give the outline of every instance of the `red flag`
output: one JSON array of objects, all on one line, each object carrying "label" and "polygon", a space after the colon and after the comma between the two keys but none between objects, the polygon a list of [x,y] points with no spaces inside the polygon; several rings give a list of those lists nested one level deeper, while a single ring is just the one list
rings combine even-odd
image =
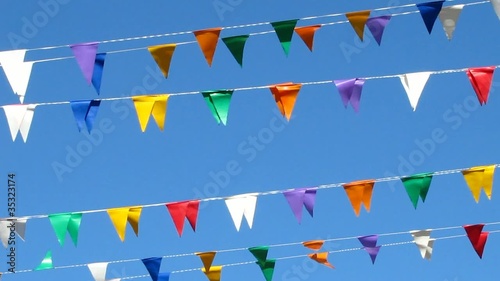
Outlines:
[{"label": "red flag", "polygon": [[171,203],[167,203],[166,206],[167,207],[176,227],[179,236],[183,236],[182,235],[184,224],[184,219],[187,218],[194,232],[196,228],[196,223],[199,207],[199,200],[194,200],[192,201],[184,201]]},{"label": "red flag", "polygon": [[474,225],[465,225],[464,228],[466,232],[468,237],[472,244],[476,252],[481,259],[483,254],[484,249],[487,239],[489,233],[487,232],[483,232],[482,230],[484,226],[484,224],[478,224]]},{"label": "red flag", "polygon": [[488,99],[489,93],[491,87],[492,79],[495,68],[494,65],[490,67],[485,67],[471,68],[467,69],[467,74],[470,81],[472,85],[481,105],[485,105]]}]

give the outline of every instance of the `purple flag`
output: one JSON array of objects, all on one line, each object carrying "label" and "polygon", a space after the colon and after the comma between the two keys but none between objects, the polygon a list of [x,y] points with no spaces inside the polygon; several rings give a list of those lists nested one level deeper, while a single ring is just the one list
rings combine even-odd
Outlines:
[{"label": "purple flag", "polygon": [[391,18],[391,14],[386,16],[382,16],[370,18],[367,20],[366,25],[368,27],[374,38],[377,42],[379,46],[380,46],[383,33],[386,26]]},{"label": "purple flag", "polygon": [[310,188],[300,188],[302,189],[297,189],[289,191],[286,191],[283,193],[300,225],[302,217],[302,204],[313,218],[313,211],[315,200],[317,190]]},{"label": "purple flag", "polygon": [[363,247],[368,253],[374,265],[376,257],[378,254],[381,246],[376,246],[378,238],[378,235],[370,235],[368,236],[358,237],[359,242],[365,247]]},{"label": "purple flag", "polygon": [[342,102],[346,108],[349,102],[357,113],[359,110],[359,105],[361,96],[362,88],[364,84],[365,80],[361,78],[353,78],[355,79],[339,80],[334,80],[334,84],[335,84],[341,96]]},{"label": "purple flag", "polygon": [[89,85],[90,85],[92,81],[92,77],[94,70],[94,63],[95,65],[98,43],[84,43],[80,44],[77,44],[69,46],[72,50],[78,64],[85,78]]}]

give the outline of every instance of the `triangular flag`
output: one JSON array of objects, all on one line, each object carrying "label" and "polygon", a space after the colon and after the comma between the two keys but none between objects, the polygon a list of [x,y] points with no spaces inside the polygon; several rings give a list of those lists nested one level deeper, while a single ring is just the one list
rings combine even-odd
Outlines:
[{"label": "triangular flag", "polygon": [[33,64],[34,62],[24,62],[25,55],[27,50],[13,50],[11,51],[6,51],[0,52],[0,63],[4,71],[10,85],[14,93],[19,96],[20,102],[23,103],[26,92],[30,78]]},{"label": "triangular flag", "polygon": [[349,21],[361,41],[363,41],[364,32],[364,28],[367,21],[370,15],[370,11],[368,10],[363,10],[365,11],[361,11],[346,13],[345,15]]},{"label": "triangular flag", "polygon": [[422,173],[407,177],[401,178],[406,190],[415,209],[417,208],[419,196],[422,200],[422,202],[425,202],[425,199],[429,190],[432,179],[433,173]]},{"label": "triangular flag", "polygon": [[98,43],[84,43],[82,44],[75,44],[70,46],[71,50],[72,50],[76,60],[86,80],[89,85],[91,84],[93,75],[96,58],[97,53]]},{"label": "triangular flag", "polygon": [[355,79],[339,80],[334,80],[334,84],[335,84],[341,96],[342,101],[346,109],[349,102],[350,102],[355,111],[358,112],[362,89],[365,81],[365,79],[359,78],[353,78]]},{"label": "triangular flag", "polygon": [[258,265],[265,264],[265,263],[267,259],[267,256],[269,248],[268,246],[259,246],[257,247],[252,247],[248,249],[257,260]]},{"label": "triangular flag", "polygon": [[474,225],[467,225],[463,226],[466,232],[468,237],[474,248],[479,257],[482,259],[482,257],[484,249],[487,239],[489,233],[487,232],[483,232],[482,230],[484,226],[484,224],[476,224]]},{"label": "triangular flag", "polygon": [[75,246],[77,245],[78,235],[79,229],[81,222],[82,217],[82,213],[64,213],[60,214],[53,214],[49,215],[49,219],[58,239],[59,242],[63,247],[66,236],[66,232],[69,232],[71,238]]},{"label": "triangular flag", "polygon": [[199,256],[204,266],[204,268],[206,271],[210,271],[216,252],[200,252],[195,254],[198,256]]},{"label": "triangular flag", "polygon": [[257,263],[261,269],[266,280],[267,281],[272,281],[272,279],[274,272],[276,261],[275,259],[270,259],[272,260],[266,260],[263,264]]},{"label": "triangular flag", "polygon": [[35,270],[37,271],[40,270],[51,269],[53,268],[52,255],[51,251],[49,250],[46,254],[44,258],[40,264]]},{"label": "triangular flag", "polygon": [[98,95],[100,94],[100,89],[104,66],[106,55],[106,53],[98,53],[96,55],[92,77],[92,84],[94,87]]},{"label": "triangular flag", "polygon": [[416,5],[420,12],[422,18],[425,24],[429,34],[431,34],[435,21],[439,14],[441,10],[444,0],[440,0],[442,1],[438,1],[422,3],[416,4]]},{"label": "triangular flag", "polygon": [[163,131],[165,122],[166,112],[169,95],[165,94],[165,95],[138,96],[132,97],[134,104],[138,117],[142,132],[145,132],[150,116],[152,115],[157,125],[161,131]]},{"label": "triangular flag", "polygon": [[214,266],[207,270],[204,268],[202,268],[202,271],[210,281],[220,281],[221,277],[222,266]]},{"label": "triangular flag", "polygon": [[25,143],[28,137],[29,131],[33,118],[36,104],[31,104],[29,105],[4,105],[3,107],[8,123],[13,141],[15,141],[18,132],[20,132]]},{"label": "triangular flag", "polygon": [[287,83],[282,84],[269,86],[278,107],[283,116],[286,117],[288,121],[290,120],[294,107],[297,97],[302,85],[301,84]]},{"label": "triangular flag", "polygon": [[27,220],[25,219],[0,219],[0,240],[1,240],[4,247],[7,248],[8,246],[8,241],[10,236],[11,230],[12,228],[15,232],[20,238],[24,241],[26,225]]},{"label": "triangular flag", "polygon": [[230,197],[225,200],[226,205],[229,211],[236,228],[238,232],[239,231],[243,217],[244,216],[246,218],[249,228],[252,228],[255,210],[256,208],[257,198],[256,194],[247,194],[245,195],[241,195]]},{"label": "triangular flag", "polygon": [[[99,263],[95,263],[87,264],[87,266],[93,277],[95,281],[106,281],[106,279],[106,277],[108,262],[103,262]],[[111,279],[107,280],[108,281],[120,281],[120,278],[113,278],[115,279]]]},{"label": "triangular flag", "polygon": [[294,19],[295,20],[290,20],[275,22],[270,23],[273,27],[277,35],[283,49],[286,55],[287,56],[288,56],[292,38],[295,27],[298,20]]},{"label": "triangular flag", "polygon": [[313,211],[317,190],[312,188],[302,188],[298,189],[283,192],[283,193],[289,204],[296,218],[300,225],[302,217],[302,206],[304,205],[309,214],[313,217]]},{"label": "triangular flag", "polygon": [[226,125],[228,114],[229,107],[233,91],[234,90],[216,90],[214,91],[206,91],[202,92],[202,94],[215,119],[216,119],[219,124],[221,123],[224,125]]},{"label": "triangular flag", "polygon": [[324,240],[313,240],[309,241],[306,241],[302,243],[305,247],[309,248],[309,249],[317,251],[320,250],[324,243]]},{"label": "triangular flag", "polygon": [[189,222],[194,232],[196,229],[196,224],[199,208],[199,200],[193,200],[191,201],[184,201],[180,202],[168,203],[166,205],[176,227],[179,236],[182,236],[183,229],[184,225],[184,221],[186,218]]},{"label": "triangular flag", "polygon": [[166,79],[168,77],[171,60],[175,50],[176,46],[176,44],[163,44],[165,45],[160,45],[152,46],[148,47],[148,50],[152,56]]},{"label": "triangular flag", "polygon": [[496,165],[490,165],[488,166],[478,166],[462,171],[462,173],[468,186],[472,193],[476,202],[478,203],[480,197],[481,189],[484,189],[485,193],[489,200],[491,200],[492,191],[493,187],[493,178]]},{"label": "triangular flag", "polygon": [[308,256],[313,260],[317,262],[333,269],[334,267],[333,265],[328,262],[328,252],[320,252],[322,253],[317,253],[309,254]]},{"label": "triangular flag", "polygon": [[419,99],[431,73],[432,72],[420,72],[416,73],[408,73],[400,76],[401,82],[406,92],[411,105],[414,111],[415,111],[418,104]]},{"label": "triangular flag", "polygon": [[313,51],[313,45],[315,32],[322,26],[320,25],[310,25],[312,26],[297,27],[294,29],[295,31],[304,42],[311,52]]},{"label": "triangular flag", "polygon": [[495,66],[489,67],[483,67],[471,68],[467,69],[467,75],[472,85],[480,103],[482,105],[486,104],[489,94],[492,82],[493,74],[494,74]]},{"label": "triangular flag", "polygon": [[162,259],[161,257],[152,257],[150,258],[142,259],[142,261],[148,271],[149,274],[153,281],[168,281],[170,276],[170,272],[163,273],[159,273],[160,270]]},{"label": "triangular flag", "polygon": [[199,30],[193,32],[200,47],[204,55],[209,66],[211,66],[213,58],[217,45],[220,33],[223,28],[209,28],[211,29]]},{"label": "triangular flag", "polygon": [[350,201],[356,215],[359,216],[362,204],[364,205],[367,212],[370,212],[372,194],[374,185],[375,184],[374,180],[364,180],[360,181],[357,181],[346,184],[343,185],[345,191]]},{"label": "triangular flag", "polygon": [[92,129],[94,121],[96,117],[101,101],[99,100],[81,100],[77,101],[70,101],[70,103],[74,116],[76,120],[79,131],[81,131],[85,123],[88,131],[90,133]]},{"label": "triangular flag", "polygon": [[491,3],[493,7],[495,12],[499,19],[500,19],[500,0],[490,0]]},{"label": "triangular flag", "polygon": [[391,15],[387,15],[385,16],[381,16],[370,18],[366,21],[366,25],[369,29],[372,35],[380,47],[381,43],[382,37],[386,26],[389,22],[391,18]]},{"label": "triangular flag", "polygon": [[109,209],[108,208],[107,212],[122,242],[124,241],[125,237],[126,228],[127,222],[131,225],[137,237],[138,235],[138,228],[142,207],[138,206],[139,207],[129,207]]},{"label": "triangular flag", "polygon": [[431,231],[429,230],[421,230],[419,231],[410,231],[410,233],[413,237],[415,245],[416,244],[420,251],[421,255],[423,259],[431,260],[433,249],[433,247],[435,239],[430,239],[430,235]]},{"label": "triangular flag", "polygon": [[377,256],[381,247],[382,246],[376,246],[378,238],[378,235],[370,235],[368,236],[358,237],[358,239],[363,246],[363,247],[368,253],[372,261],[372,264],[374,264]]},{"label": "triangular flag", "polygon": [[241,67],[242,67],[243,59],[244,47],[246,42],[249,37],[249,35],[238,35],[240,36],[235,36],[222,38],[222,40],[233,56]]},{"label": "triangular flag", "polygon": [[439,14],[439,18],[445,31],[448,40],[451,40],[459,17],[464,6],[463,4],[461,5],[455,5],[442,8],[441,12]]}]

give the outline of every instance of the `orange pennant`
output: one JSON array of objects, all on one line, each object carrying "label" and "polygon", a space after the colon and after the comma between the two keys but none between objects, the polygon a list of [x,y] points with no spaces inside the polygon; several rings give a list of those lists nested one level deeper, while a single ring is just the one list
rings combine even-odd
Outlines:
[{"label": "orange pennant", "polygon": [[176,44],[166,44],[164,45],[160,45],[152,46],[148,47],[148,49],[151,54],[156,62],[158,66],[161,70],[165,78],[169,77],[168,76],[171,60],[176,47]]},{"label": "orange pennant", "polygon": [[361,180],[363,181],[358,181],[345,184],[343,186],[347,195],[356,214],[356,216],[359,216],[362,203],[367,211],[368,213],[370,210],[372,193],[374,184],[374,180]]},{"label": "orange pennant", "polygon": [[201,30],[193,32],[204,55],[209,66],[211,66],[213,57],[215,52],[219,37],[222,28],[211,28],[209,29]]},{"label": "orange pennant", "polygon": [[312,26],[297,27],[296,26],[295,31],[300,37],[311,51],[313,50],[313,44],[315,32],[322,26],[320,25],[310,25]]},{"label": "orange pennant", "polygon": [[201,252],[195,254],[200,257],[204,266],[205,271],[209,272],[213,262],[216,252]]},{"label": "orange pennant", "polygon": [[311,258],[311,259],[317,262],[333,269],[334,267],[333,265],[329,263],[327,259],[328,257],[328,252],[322,252],[320,253],[316,253],[307,255]]},{"label": "orange pennant", "polygon": [[312,250],[316,250],[316,251],[320,249],[323,245],[324,244],[324,240],[312,240],[310,241],[306,241],[302,243],[304,246]]},{"label": "orange pennant", "polygon": [[270,86],[270,89],[274,97],[278,107],[281,111],[282,115],[286,117],[288,121],[290,120],[293,110],[297,97],[302,85],[300,84],[296,84],[290,82],[286,83],[280,84]]},{"label": "orange pennant", "polygon": [[370,15],[370,11],[368,10],[363,10],[365,11],[360,11],[356,12],[346,13],[346,16],[349,21],[354,29],[359,38],[363,41],[364,29],[366,23]]}]

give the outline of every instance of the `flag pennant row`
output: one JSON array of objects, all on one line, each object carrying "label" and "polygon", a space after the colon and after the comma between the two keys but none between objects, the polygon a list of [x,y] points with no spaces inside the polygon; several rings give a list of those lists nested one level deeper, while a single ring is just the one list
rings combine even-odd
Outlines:
[{"label": "flag pennant row", "polygon": [[469,68],[466,72],[481,105],[485,105],[488,99],[495,67],[491,66],[492,67],[487,67]]},{"label": "flag pennant row", "polygon": [[492,191],[493,187],[493,180],[495,168],[495,165],[491,165],[487,166],[478,166],[462,171],[463,176],[477,204],[479,201],[482,188],[483,189],[488,199],[491,200]]},{"label": "flag pennant row", "polygon": [[271,24],[274,29],[277,36],[284,51],[286,56],[288,56],[292,38],[295,27],[298,21],[298,19],[292,19],[294,20],[289,20],[276,22],[272,22]]},{"label": "flag pennant row", "polygon": [[87,265],[88,268],[91,274],[95,281],[119,281],[122,279],[120,278],[106,279],[107,270],[108,266],[108,262],[101,262],[99,263],[92,263]]},{"label": "flag pennant row", "polygon": [[370,212],[372,194],[375,181],[373,180],[364,180],[360,181],[357,181],[346,184],[343,185],[344,189],[357,217],[359,215],[361,210],[361,206],[364,205],[367,212]]},{"label": "flag pennant row", "polygon": [[77,122],[78,130],[81,131],[85,124],[89,133],[91,132],[101,101],[99,100],[80,100],[78,101],[69,101],[76,121]]},{"label": "flag pennant row", "polygon": [[401,179],[403,183],[409,197],[415,209],[417,208],[418,200],[420,197],[424,203],[428,193],[432,179],[432,173],[422,173],[420,174],[413,175],[409,177],[405,177]]},{"label": "flag pennant row", "polygon": [[211,29],[199,30],[193,32],[200,47],[209,66],[211,66],[217,45],[220,33],[223,28],[209,28]]},{"label": "flag pennant row", "polygon": [[320,25],[310,25],[312,26],[295,27],[295,31],[303,41],[311,52],[313,51],[314,36],[316,31],[322,26]]},{"label": "flag pennant row", "polygon": [[457,22],[460,15],[464,6],[465,5],[455,5],[451,6],[442,8],[441,12],[439,14],[439,18],[445,31],[448,40],[451,40],[456,27]]},{"label": "flag pennant row", "polygon": [[299,224],[301,223],[302,219],[302,207],[303,205],[312,218],[313,216],[313,212],[317,190],[313,188],[301,188],[293,190],[283,192],[283,193],[293,212]]},{"label": "flag pennant row", "polygon": [[4,247],[4,248],[8,248],[9,243],[8,245],[10,235],[12,230],[24,241],[25,237],[26,225],[27,220],[25,219],[0,219],[0,240],[1,240]]},{"label": "flag pennant row", "polygon": [[366,24],[372,35],[380,47],[381,44],[383,33],[385,29],[391,18],[390,14],[385,16],[382,16],[374,17],[367,19]]},{"label": "flag pennant row", "polygon": [[229,107],[233,91],[234,90],[216,90],[214,91],[207,91],[201,92],[204,98],[215,119],[217,120],[218,124],[222,124],[225,126],[227,122]]},{"label": "flag pennant row", "polygon": [[125,234],[126,230],[127,222],[130,224],[133,229],[136,236],[138,236],[140,215],[141,215],[142,207],[138,206],[136,207],[129,207],[108,209],[107,212],[112,222],[119,237],[122,242],[125,240]]},{"label": "flag pennant row", "polygon": [[155,61],[166,79],[168,76],[171,62],[176,46],[176,44],[165,44],[163,45],[157,45],[148,47],[148,50]]},{"label": "flag pennant row", "polygon": [[135,96],[132,98],[136,111],[142,132],[145,132],[151,115],[155,121],[160,130],[163,131],[165,122],[168,100],[170,96],[166,94],[164,95]]},{"label": "flag pennant row", "polygon": [[253,247],[248,249],[257,260],[256,264],[259,266],[266,280],[267,281],[271,281],[274,273],[275,263],[276,265],[276,260],[274,259],[267,259],[267,256],[269,248],[268,246],[261,246],[257,247]]},{"label": "flag pennant row", "polygon": [[194,232],[196,229],[196,225],[199,208],[199,200],[193,200],[191,201],[186,201],[170,203],[167,203],[166,206],[170,214],[175,225],[175,226],[180,238],[182,235],[184,224],[184,220],[187,219]]},{"label": "flag pennant row", "polygon": [[308,257],[317,262],[333,269],[334,267],[328,260],[328,252],[318,252],[324,244],[324,240],[313,240],[309,241],[306,241],[302,243],[305,247],[315,251],[314,253],[308,254]]},{"label": "flag pennant row", "polygon": [[338,80],[334,80],[334,83],[338,90],[340,94],[343,104],[347,108],[349,102],[355,111],[355,112],[359,112],[359,106],[362,90],[365,80],[361,78],[353,78],[355,79]]},{"label": "flag pennant row", "polygon": [[414,240],[414,242],[417,246],[423,259],[431,260],[435,239],[431,239],[430,236],[431,230],[421,230],[417,231],[409,231],[412,236]]},{"label": "flag pennant row", "polygon": [[27,140],[32,121],[33,121],[34,113],[36,105],[35,104],[21,105],[7,105],[3,106],[3,107],[9,127],[11,135],[13,142],[16,138],[19,131],[25,143]]},{"label": "flag pennant row", "polygon": [[371,258],[372,264],[374,264],[377,256],[381,247],[382,246],[377,246],[378,235],[368,235],[370,236],[366,236],[358,237],[358,239],[363,246],[363,247],[367,252]]},{"label": "flag pennant row", "polygon": [[297,84],[289,82],[285,83],[269,86],[278,107],[283,116],[286,117],[288,121],[290,120],[295,104],[298,95],[301,88],[302,84]]},{"label": "flag pennant row", "polygon": [[444,2],[444,0],[440,0],[442,1],[438,1],[415,4],[420,12],[422,18],[424,22],[429,34],[431,34],[434,24],[442,8],[442,6]]},{"label": "flag pennant row", "polygon": [[247,40],[249,37],[249,35],[238,35],[240,36],[235,36],[222,38],[222,40],[233,56],[240,66],[241,67],[243,67],[243,56],[245,44]]},{"label": "flag pennant row", "polygon": [[79,229],[80,227],[82,217],[82,213],[62,213],[60,214],[52,214],[48,216],[52,226],[55,232],[59,242],[61,246],[63,246],[66,238],[66,233],[68,232],[75,246],[77,245]]},{"label": "flag pennant row", "polygon": [[35,271],[50,269],[54,268],[53,267],[52,254],[53,253],[49,250],[46,254],[44,258],[41,262],[35,269]]},{"label": "flag pennant row", "polygon": [[23,50],[18,50],[6,51],[0,52],[0,63],[3,69],[9,83],[13,91],[19,98],[21,103],[25,102],[24,101],[30,78],[32,69],[34,62],[24,62],[26,52],[27,50]]},{"label": "flag pennant row", "polygon": [[162,259],[161,257],[153,257],[144,259],[140,260],[142,261],[147,270],[150,275],[151,279],[154,281],[169,281],[170,276],[170,272],[166,272],[160,273],[160,270]]},{"label": "flag pennant row", "polygon": [[480,258],[482,259],[484,249],[488,236],[489,233],[487,232],[482,231],[484,226],[484,224],[477,224],[473,225],[465,225],[464,228],[471,243],[474,249]]},{"label": "flag pennant row", "polygon": [[235,225],[237,231],[239,231],[243,217],[245,217],[247,221],[249,227],[251,230],[252,226],[256,207],[257,199],[257,194],[244,194],[246,195],[241,195],[230,197],[225,199],[225,203],[229,211],[231,217]]},{"label": "flag pennant row", "polygon": [[348,20],[353,28],[360,39],[362,41],[363,41],[364,33],[364,29],[367,21],[370,15],[370,11],[368,10],[364,10],[366,11],[360,11],[347,13],[345,14]]}]

